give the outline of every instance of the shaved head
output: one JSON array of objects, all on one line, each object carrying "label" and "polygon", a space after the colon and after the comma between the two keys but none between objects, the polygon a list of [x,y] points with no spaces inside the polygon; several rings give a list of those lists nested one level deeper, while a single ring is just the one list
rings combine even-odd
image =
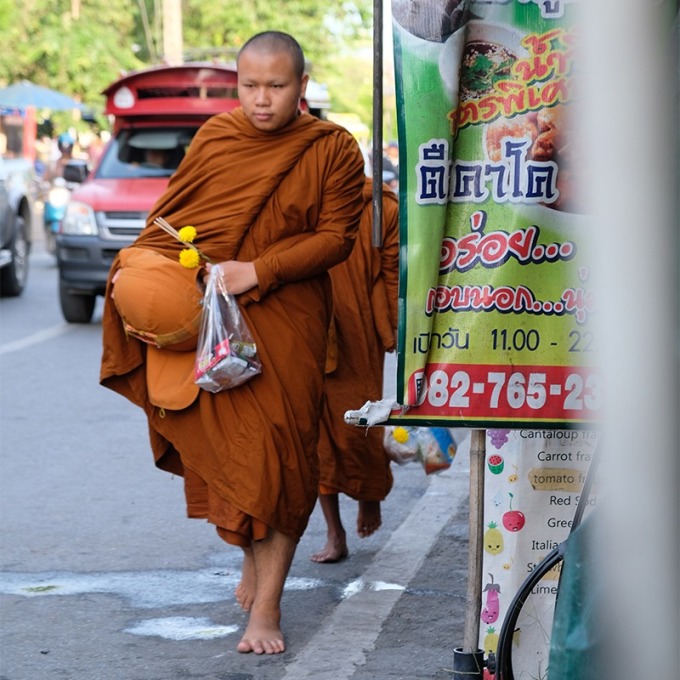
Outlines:
[{"label": "shaved head", "polygon": [[250,51],[271,54],[285,53],[289,54],[292,60],[295,73],[300,80],[303,77],[305,69],[305,60],[303,51],[297,40],[287,33],[276,31],[266,31],[255,35],[248,40],[240,49],[237,57],[237,66],[243,52]]}]

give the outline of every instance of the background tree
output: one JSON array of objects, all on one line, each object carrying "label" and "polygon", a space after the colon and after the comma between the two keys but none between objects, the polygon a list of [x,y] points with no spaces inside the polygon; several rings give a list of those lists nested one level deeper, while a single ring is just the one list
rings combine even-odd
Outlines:
[{"label": "background tree", "polygon": [[[310,73],[314,80],[328,84],[333,109],[358,113],[362,119],[370,123],[372,103],[372,51],[372,0],[333,3],[314,0],[284,0],[277,3],[270,0],[224,0],[218,3],[213,0],[187,0],[183,23],[185,55],[187,59],[219,58],[229,61],[234,60],[238,50],[249,37],[259,31],[269,29],[287,32],[295,36],[303,47],[310,66]],[[361,96],[357,97],[357,83],[362,87]],[[367,94],[365,88],[368,81],[370,87]],[[147,0],[147,4],[153,4],[154,0]]]},{"label": "background tree", "polygon": [[[101,115],[104,101],[100,93],[122,73],[162,61],[162,0],[0,0],[0,40],[6,48],[0,51],[0,87],[24,79],[64,92],[83,102]],[[253,33],[267,29],[283,30],[295,35],[305,50],[314,80],[328,84],[333,108],[357,113],[369,126],[371,121],[371,22],[372,0],[352,0],[333,3],[316,0],[219,0],[182,0],[185,59],[233,61],[240,46]]]},{"label": "background tree", "polygon": [[99,102],[101,91],[123,71],[141,67],[144,63],[134,55],[134,47],[136,43],[135,24],[129,0],[42,0],[0,0],[0,39],[4,45],[12,48],[0,51],[0,79],[6,84],[24,79],[64,92],[88,104]]}]

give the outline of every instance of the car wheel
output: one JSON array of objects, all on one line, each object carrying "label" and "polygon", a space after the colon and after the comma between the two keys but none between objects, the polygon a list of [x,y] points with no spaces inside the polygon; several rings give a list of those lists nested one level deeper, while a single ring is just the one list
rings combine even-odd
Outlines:
[{"label": "car wheel", "polygon": [[13,297],[21,294],[26,284],[28,273],[28,260],[29,244],[26,235],[26,223],[22,216],[18,215],[15,218],[12,241],[9,244],[9,248],[12,254],[12,258],[11,262],[0,270],[0,295],[7,297]]},{"label": "car wheel", "polygon": [[96,301],[96,296],[89,294],[77,294],[69,293],[63,282],[60,282],[59,289],[60,302],[62,313],[66,321],[70,323],[89,323],[92,318]]}]

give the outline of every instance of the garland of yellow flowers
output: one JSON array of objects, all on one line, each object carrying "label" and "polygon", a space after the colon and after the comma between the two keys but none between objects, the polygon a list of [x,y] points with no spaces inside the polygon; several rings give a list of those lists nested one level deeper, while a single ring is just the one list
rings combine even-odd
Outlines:
[{"label": "garland of yellow flowers", "polygon": [[195,227],[191,225],[185,226],[177,230],[163,218],[159,217],[154,220],[154,223],[182,243],[188,246],[179,252],[179,261],[182,266],[189,269],[193,269],[199,266],[202,260],[212,264],[211,260],[204,255],[193,243],[197,236],[197,231]]}]

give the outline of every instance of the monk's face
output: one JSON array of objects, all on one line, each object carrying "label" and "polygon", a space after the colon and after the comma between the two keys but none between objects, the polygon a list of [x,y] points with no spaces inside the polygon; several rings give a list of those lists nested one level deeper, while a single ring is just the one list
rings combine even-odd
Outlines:
[{"label": "monk's face", "polygon": [[294,69],[292,56],[285,52],[270,52],[247,48],[238,58],[238,91],[240,102],[247,118],[258,130],[270,132],[275,131],[287,125],[297,116],[300,100],[305,94],[308,76],[298,77]]}]

